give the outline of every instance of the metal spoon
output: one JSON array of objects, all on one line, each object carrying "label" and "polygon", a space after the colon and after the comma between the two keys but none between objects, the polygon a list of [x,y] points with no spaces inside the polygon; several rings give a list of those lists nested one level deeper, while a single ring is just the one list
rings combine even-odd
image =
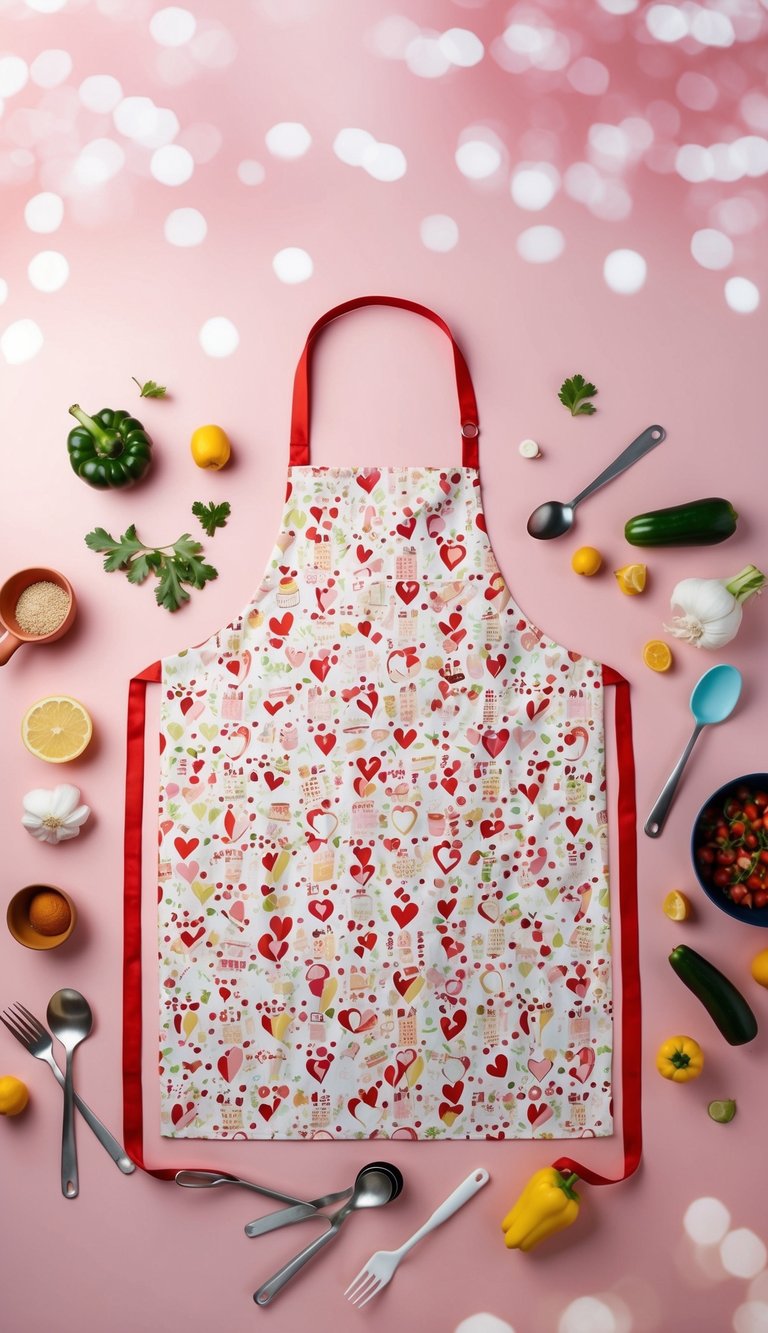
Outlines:
[{"label": "metal spoon", "polygon": [[657,837],[661,834],[679,782],[686,764],[700,733],[705,726],[722,722],[730,716],[738,701],[742,686],[742,676],[736,668],[728,664],[718,664],[704,673],[695,685],[690,698],[690,709],[696,723],[693,733],[680,759],[661,792],[644,826],[645,833],[650,837]]},{"label": "metal spoon", "polygon": [[569,503],[554,500],[546,502],[533,511],[528,520],[527,531],[533,537],[539,539],[551,539],[561,536],[571,528],[574,522],[576,507],[599,488],[622,473],[665,439],[666,431],[658,424],[647,428],[592,482]]},{"label": "metal spoon", "polygon": [[331,1219],[329,1228],[283,1267],[254,1293],[254,1301],[261,1306],[267,1305],[279,1292],[317,1253],[334,1239],[343,1223],[353,1210],[383,1206],[392,1201],[402,1190],[403,1180],[400,1171],[390,1164],[381,1163],[365,1167],[358,1173],[351,1198]]},{"label": "metal spoon", "polygon": [[47,1009],[47,1021],[52,1032],[64,1046],[66,1053],[62,1142],[61,1175],[62,1192],[66,1198],[75,1198],[79,1192],[78,1168],[74,1126],[74,1098],[72,1072],[73,1051],[91,1032],[93,1021],[92,1011],[84,997],[76,989],[62,988],[51,997]]},{"label": "metal spoon", "polygon": [[[350,1197],[354,1188],[354,1184],[342,1191],[325,1195],[303,1204],[299,1204],[274,1211],[245,1225],[245,1234],[252,1238],[286,1226],[295,1224],[317,1214],[327,1220],[319,1210]],[[391,1169],[390,1164],[379,1162],[366,1164],[365,1170],[370,1171],[376,1168],[390,1173]],[[399,1184],[397,1194],[402,1188],[402,1178],[398,1172]]]},{"label": "metal spoon", "polygon": [[238,1185],[267,1197],[277,1202],[306,1209],[310,1213],[317,1210],[313,1206],[291,1195],[270,1189],[225,1172],[186,1169],[178,1171],[175,1176],[175,1181],[178,1185],[188,1188],[206,1188],[227,1185]]}]

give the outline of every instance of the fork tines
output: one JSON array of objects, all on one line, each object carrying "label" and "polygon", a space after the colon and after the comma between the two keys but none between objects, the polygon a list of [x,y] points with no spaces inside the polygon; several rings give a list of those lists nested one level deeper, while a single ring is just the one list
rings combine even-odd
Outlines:
[{"label": "fork tines", "polygon": [[21,1003],[17,1002],[0,1014],[0,1019],[8,1029],[22,1044],[29,1046],[41,1037],[46,1035],[42,1025]]},{"label": "fork tines", "polygon": [[364,1267],[350,1284],[344,1293],[350,1303],[361,1307],[384,1285],[383,1281]]}]

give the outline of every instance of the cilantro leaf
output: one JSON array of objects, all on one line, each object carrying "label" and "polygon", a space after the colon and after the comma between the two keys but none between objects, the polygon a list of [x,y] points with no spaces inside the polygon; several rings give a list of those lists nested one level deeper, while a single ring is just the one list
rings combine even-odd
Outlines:
[{"label": "cilantro leaf", "polygon": [[96,528],[84,538],[87,546],[94,551],[107,553],[103,568],[108,572],[127,568],[134,557],[146,549],[137,537],[135,525],[130,525],[119,539],[114,539],[104,528]]},{"label": "cilantro leaf", "polygon": [[174,560],[166,558],[163,563],[155,593],[158,604],[171,612],[178,610],[183,604],[189,600],[189,594],[183,586]]},{"label": "cilantro leaf", "polygon": [[213,537],[216,529],[225,526],[231,511],[230,503],[225,501],[218,505],[211,501],[207,506],[198,501],[193,503],[192,512],[199,520],[204,530],[209,537]]},{"label": "cilantro leaf", "polygon": [[582,375],[576,374],[564,381],[558,395],[559,399],[570,411],[572,416],[583,415],[593,415],[596,411],[595,405],[587,400],[596,395],[598,391],[595,385],[586,381]]},{"label": "cilantro leaf", "polygon": [[96,528],[84,538],[89,548],[106,555],[103,566],[107,572],[123,571],[131,584],[141,584],[152,574],[158,579],[155,594],[158,604],[171,612],[178,610],[190,597],[187,586],[199,589],[218,576],[218,571],[204,560],[202,545],[185,532],[172,546],[152,548],[145,546],[137,536],[135,526],[131,525],[121,537],[116,539],[103,528]]},{"label": "cilantro leaf", "polygon": [[144,398],[161,398],[166,396],[167,390],[165,386],[161,386],[151,379],[142,384],[136,377],[131,377],[138,387],[140,392],[140,396]]}]

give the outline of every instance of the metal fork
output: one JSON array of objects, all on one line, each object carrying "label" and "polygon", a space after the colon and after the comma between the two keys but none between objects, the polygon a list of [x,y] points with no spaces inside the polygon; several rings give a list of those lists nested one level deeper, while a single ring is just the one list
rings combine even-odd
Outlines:
[{"label": "metal fork", "polygon": [[[36,1058],[48,1064],[60,1086],[64,1087],[64,1075],[55,1060],[51,1035],[41,1022],[21,1004],[17,1003],[0,1014],[0,1019],[16,1039]],[[74,1104],[109,1155],[124,1174],[131,1174],[136,1168],[123,1147],[95,1115],[84,1101],[75,1092]]]},{"label": "metal fork", "polygon": [[413,1236],[395,1251],[380,1251],[375,1253],[350,1284],[344,1294],[351,1303],[361,1307],[388,1284],[402,1259],[421,1239],[448,1219],[484,1186],[490,1178],[486,1169],[477,1169],[436,1209],[426,1223],[415,1232]]}]

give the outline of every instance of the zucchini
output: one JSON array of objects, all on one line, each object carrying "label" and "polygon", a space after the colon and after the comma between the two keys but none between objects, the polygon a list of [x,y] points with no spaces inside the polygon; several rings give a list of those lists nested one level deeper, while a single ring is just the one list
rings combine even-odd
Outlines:
[{"label": "zucchini", "polygon": [[740,1045],[752,1041],[757,1034],[758,1028],[755,1016],[747,1002],[731,981],[706,959],[688,946],[680,945],[673,950],[669,957],[670,964],[683,982],[702,1003],[725,1038],[732,1045]]},{"label": "zucchini", "polygon": [[718,497],[709,497],[681,505],[648,512],[630,518],[625,525],[625,538],[630,544],[643,547],[655,546],[710,545],[720,543],[734,534],[737,526],[738,515],[729,501]]}]

